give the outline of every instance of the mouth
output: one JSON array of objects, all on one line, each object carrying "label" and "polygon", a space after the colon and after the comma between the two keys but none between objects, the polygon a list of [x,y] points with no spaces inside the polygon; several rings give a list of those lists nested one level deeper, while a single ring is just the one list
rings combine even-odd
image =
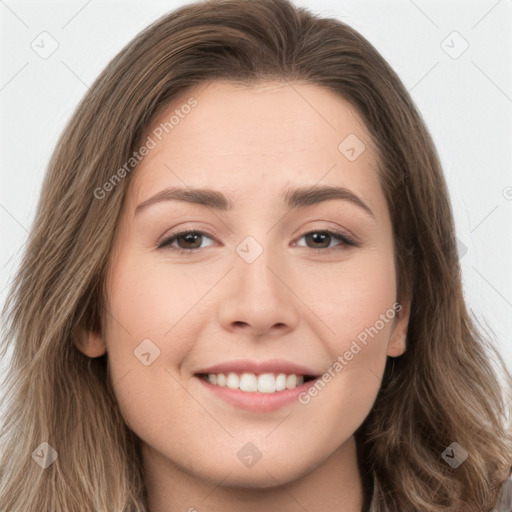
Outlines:
[{"label": "mouth", "polygon": [[296,389],[306,383],[314,380],[319,376],[298,374],[292,373],[288,374],[284,373],[255,373],[245,372],[241,373],[233,372],[228,373],[198,373],[196,376],[217,387],[240,391],[246,393],[262,393],[267,394],[278,393],[283,391]]},{"label": "mouth", "polygon": [[272,359],[264,361],[237,359],[198,369],[193,375],[208,394],[208,399],[213,398],[218,405],[224,404],[255,413],[269,413],[286,406],[295,406],[300,404],[299,397],[322,376],[306,366],[284,359]]}]

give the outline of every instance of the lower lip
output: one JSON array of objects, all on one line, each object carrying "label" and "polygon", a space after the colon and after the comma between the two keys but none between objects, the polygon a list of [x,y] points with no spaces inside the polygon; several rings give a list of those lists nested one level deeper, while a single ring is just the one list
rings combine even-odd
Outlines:
[{"label": "lower lip", "polygon": [[294,402],[299,403],[298,398],[300,394],[307,391],[311,386],[315,384],[316,379],[304,383],[294,389],[279,391],[271,393],[251,392],[245,392],[238,389],[233,389],[212,384],[203,378],[196,376],[206,388],[229,404],[234,405],[242,409],[254,412],[271,412],[279,409]]}]

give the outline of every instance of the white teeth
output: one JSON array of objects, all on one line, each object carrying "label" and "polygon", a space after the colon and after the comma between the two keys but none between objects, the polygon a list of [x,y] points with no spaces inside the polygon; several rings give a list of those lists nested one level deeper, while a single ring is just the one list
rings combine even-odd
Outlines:
[{"label": "white teeth", "polygon": [[245,392],[273,393],[277,391],[283,391],[287,389],[294,389],[304,383],[304,377],[293,374],[287,375],[283,373],[278,374],[268,373],[258,375],[251,373],[244,373],[240,376],[235,373],[229,373],[226,378],[225,374],[220,373],[218,374],[208,374],[207,379],[211,384],[232,389],[238,389]]},{"label": "white teeth", "polygon": [[296,375],[292,374],[290,375],[288,375],[286,379],[286,383],[287,389],[292,389],[296,387],[297,377]]},{"label": "white teeth", "polygon": [[239,389],[240,380],[239,376],[235,373],[230,373],[227,378],[227,387],[231,389]]},{"label": "white teeth", "polygon": [[254,392],[258,390],[258,384],[256,376],[253,374],[248,373],[244,373],[241,377],[240,382],[240,387],[239,385],[240,390],[247,392]]},{"label": "white teeth", "polygon": [[276,377],[275,384],[276,391],[282,391],[286,389],[286,375],[281,373]]},{"label": "white teeth", "polygon": [[274,374],[268,373],[266,374],[261,374],[258,378],[258,391],[264,393],[271,393],[275,392],[275,379]]}]

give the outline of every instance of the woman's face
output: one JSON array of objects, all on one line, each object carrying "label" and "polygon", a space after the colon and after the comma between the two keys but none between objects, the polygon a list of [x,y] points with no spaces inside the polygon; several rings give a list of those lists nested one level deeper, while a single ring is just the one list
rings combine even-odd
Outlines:
[{"label": "woman's face", "polygon": [[[149,147],[133,175],[116,236],[107,282],[108,309],[101,335],[90,333],[89,355],[99,355],[106,349],[115,393],[126,422],[141,440],[145,451],[165,464],[212,482],[263,487],[288,482],[310,472],[349,441],[371,409],[379,389],[387,356],[397,356],[404,352],[408,304],[398,305],[391,221],[377,173],[377,156],[364,123],[349,103],[326,89],[302,83],[264,83],[248,88],[224,82],[211,82],[180,96],[156,121],[142,142]],[[176,236],[186,230],[194,233]]]}]

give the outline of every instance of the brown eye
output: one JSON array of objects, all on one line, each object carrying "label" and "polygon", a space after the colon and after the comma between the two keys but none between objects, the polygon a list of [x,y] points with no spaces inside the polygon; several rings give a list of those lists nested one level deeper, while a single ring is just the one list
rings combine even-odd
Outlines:
[{"label": "brown eye", "polygon": [[[203,238],[212,239],[208,234],[200,231],[186,231],[173,234],[168,238],[161,242],[157,247],[159,248],[169,248],[175,250],[187,252],[193,252],[191,251],[202,249],[201,244]],[[172,245],[176,242],[178,247]]]},{"label": "brown eye", "polygon": [[312,242],[315,248],[325,248],[330,246],[331,237],[328,233],[322,232],[315,232],[304,235],[306,240]]},{"label": "brown eye", "polygon": [[[321,231],[313,231],[302,235],[301,240],[303,237],[306,241],[306,247],[314,249],[330,249],[334,247],[342,246],[357,246],[360,244],[345,235],[327,230],[323,230]],[[331,243],[337,239],[340,243],[335,244],[332,247]],[[299,246],[305,246],[302,244],[295,244]]]},{"label": "brown eye", "polygon": [[[188,233],[186,234],[177,236],[176,239],[180,248],[189,249],[195,249],[200,247],[201,243],[201,239],[202,235],[198,233]],[[181,242],[186,246],[182,247],[180,243]]]}]

